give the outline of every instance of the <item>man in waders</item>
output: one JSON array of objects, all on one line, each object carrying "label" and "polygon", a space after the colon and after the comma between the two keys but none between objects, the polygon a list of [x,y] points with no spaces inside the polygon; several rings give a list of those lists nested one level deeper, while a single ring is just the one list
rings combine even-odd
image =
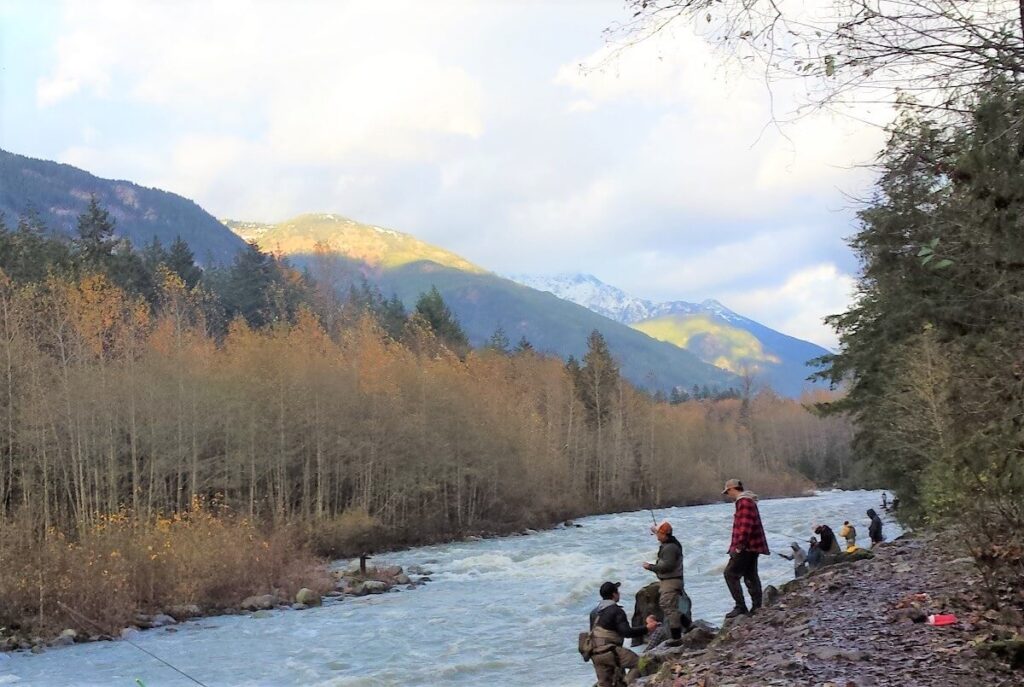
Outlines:
[{"label": "man in waders", "polygon": [[646,627],[642,626],[635,628],[630,626],[624,611],[618,604],[620,598],[618,589],[621,583],[605,581],[600,588],[601,603],[590,613],[590,624],[593,647],[591,658],[596,674],[599,687],[620,687],[625,681],[625,671],[635,669],[640,658],[632,651],[623,647],[624,638],[642,637],[646,632]]},{"label": "man in waders", "polygon": [[658,579],[659,595],[659,605],[663,613],[664,620],[669,627],[671,639],[676,642],[681,638],[682,628],[682,620],[679,608],[679,604],[683,589],[683,552],[680,542],[673,536],[671,523],[664,521],[651,528],[660,543],[657,560],[654,564],[647,562],[643,563],[644,568],[655,573]]},{"label": "man in waders", "polygon": [[729,560],[724,571],[724,577],[736,607],[725,616],[730,618],[749,613],[740,584],[741,577],[745,583],[751,597],[750,614],[762,607],[762,588],[758,572],[758,559],[760,555],[770,555],[757,504],[757,496],[751,492],[745,491],[740,480],[731,479],[726,482],[722,493],[735,500],[735,509],[731,541],[729,551]]}]

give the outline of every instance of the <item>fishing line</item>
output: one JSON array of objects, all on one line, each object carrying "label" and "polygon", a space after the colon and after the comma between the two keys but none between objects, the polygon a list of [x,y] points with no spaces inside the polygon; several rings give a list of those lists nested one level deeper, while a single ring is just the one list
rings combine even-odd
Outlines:
[{"label": "fishing line", "polygon": [[[204,683],[144,648],[126,638],[121,638],[125,642],[175,671],[201,687],[208,687]],[[88,618],[61,602],[57,600],[57,604],[72,614],[98,630],[103,634],[103,628]]]}]

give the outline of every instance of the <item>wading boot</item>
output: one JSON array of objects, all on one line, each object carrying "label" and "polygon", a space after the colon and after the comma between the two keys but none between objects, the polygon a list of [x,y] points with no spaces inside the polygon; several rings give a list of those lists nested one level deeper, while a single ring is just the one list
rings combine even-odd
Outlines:
[{"label": "wading boot", "polygon": [[670,647],[677,647],[681,645],[681,638],[682,632],[681,628],[671,628],[670,630],[671,638],[664,643],[665,646]]},{"label": "wading boot", "polygon": [[740,606],[738,605],[724,616],[729,619],[744,615],[748,613],[746,606]]}]

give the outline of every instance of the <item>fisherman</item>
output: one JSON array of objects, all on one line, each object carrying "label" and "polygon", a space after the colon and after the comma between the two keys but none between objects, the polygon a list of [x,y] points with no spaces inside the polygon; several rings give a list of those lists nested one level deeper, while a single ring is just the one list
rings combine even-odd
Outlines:
[{"label": "fisherman", "polygon": [[623,647],[624,638],[642,637],[647,631],[646,626],[630,627],[624,610],[617,604],[620,600],[619,588],[622,583],[606,581],[601,586],[599,591],[602,601],[590,612],[590,627],[593,645],[591,656],[598,682],[598,687],[619,687],[624,681],[628,683],[630,679],[625,679],[624,671],[635,669],[639,661],[638,655],[632,651]]},{"label": "fisherman", "polygon": [[856,529],[849,521],[845,521],[843,526],[840,531],[840,536],[844,537],[846,544],[845,553],[852,553],[858,550],[858,547],[856,543]]},{"label": "fisherman", "polygon": [[882,531],[883,524],[877,513],[872,509],[868,509],[867,514],[870,519],[869,531],[869,537],[871,541],[871,547],[873,548],[884,540],[883,532]]},{"label": "fisherman", "polygon": [[792,551],[792,555],[781,553],[776,554],[785,559],[793,562],[794,574],[795,578],[803,577],[808,571],[807,554],[797,542],[793,542],[790,544]]},{"label": "fisherman", "polygon": [[760,555],[769,555],[769,550],[756,501],[758,496],[745,490],[741,481],[737,479],[731,479],[726,482],[722,494],[731,497],[735,502],[735,509],[729,554],[730,558],[724,571],[725,580],[735,603],[734,609],[725,615],[728,619],[749,613],[740,584],[740,578],[744,580],[751,598],[750,613],[756,612],[762,605],[762,588],[758,573],[758,559]]},{"label": "fisherman", "polygon": [[681,543],[674,537],[671,524],[666,520],[650,528],[660,543],[657,561],[654,563],[644,562],[641,567],[655,573],[658,579],[659,605],[663,613],[663,617],[669,627],[671,639],[677,642],[681,637],[683,625],[679,604],[683,591],[683,553]]},{"label": "fisherman", "polygon": [[645,654],[657,647],[669,639],[668,629],[666,625],[658,621],[654,615],[648,615],[645,620],[645,624],[647,631],[647,635],[646,646],[644,650]]},{"label": "fisherman", "polygon": [[881,505],[884,511],[888,509],[887,494],[886,492],[882,492],[881,499]]},{"label": "fisherman", "polygon": [[834,533],[828,525],[817,525],[814,529],[815,534],[819,536],[819,547],[823,555],[833,555],[841,553],[840,547]]},{"label": "fisherman", "polygon": [[814,537],[809,538],[809,548],[807,554],[807,560],[808,570],[810,571],[820,567],[823,561],[823,555],[818,540]]}]

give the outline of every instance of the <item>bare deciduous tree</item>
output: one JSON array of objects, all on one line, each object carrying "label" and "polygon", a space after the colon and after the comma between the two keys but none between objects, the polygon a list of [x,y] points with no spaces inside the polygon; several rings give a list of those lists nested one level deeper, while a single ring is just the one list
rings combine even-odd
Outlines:
[{"label": "bare deciduous tree", "polygon": [[1024,68],[1024,0],[712,0],[629,0],[631,18],[608,28],[607,37],[621,49],[652,37],[673,26],[689,22],[704,38],[724,48],[727,54],[762,71],[768,85],[798,79],[806,90],[807,104],[825,106],[854,102],[903,102],[929,109],[959,110],[960,98],[1000,77],[1019,78]]}]

